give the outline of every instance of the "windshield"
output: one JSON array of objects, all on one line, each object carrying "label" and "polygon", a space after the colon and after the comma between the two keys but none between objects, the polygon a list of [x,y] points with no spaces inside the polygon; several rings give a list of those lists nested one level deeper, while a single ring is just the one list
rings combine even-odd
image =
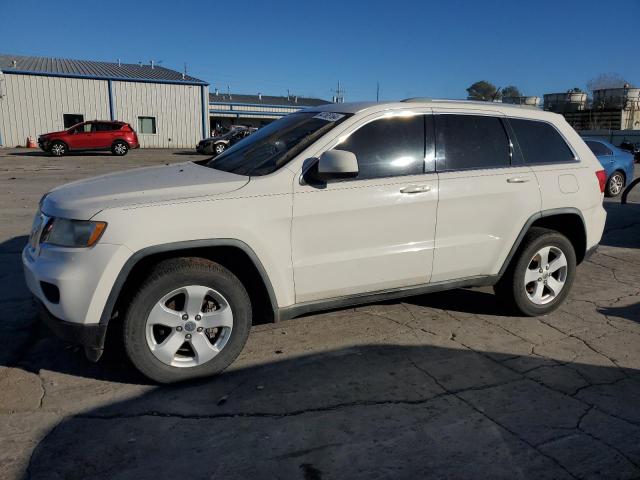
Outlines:
[{"label": "windshield", "polygon": [[208,161],[205,165],[215,169],[236,174],[257,176],[266,175],[275,171],[284,165],[305,148],[321,136],[346,119],[349,115],[329,112],[301,112],[288,115],[277,121],[272,123],[240,141],[222,154]]}]

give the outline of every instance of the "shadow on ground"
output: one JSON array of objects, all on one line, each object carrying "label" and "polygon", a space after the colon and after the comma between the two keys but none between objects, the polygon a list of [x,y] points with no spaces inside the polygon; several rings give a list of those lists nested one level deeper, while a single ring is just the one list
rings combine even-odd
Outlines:
[{"label": "shadow on ground", "polygon": [[[623,205],[618,201],[610,201],[603,204],[607,214],[607,223],[605,228],[605,232],[600,244],[606,246],[628,248],[640,248],[640,203],[628,203]],[[630,234],[629,230],[635,230],[638,234]]]},{"label": "shadow on ground", "polygon": [[569,362],[551,367],[547,359],[518,357],[431,345],[364,345],[268,363],[231,372],[206,381],[156,389],[140,397],[95,408],[63,420],[38,444],[24,478],[106,479],[115,478],[302,478],[524,478],[629,477],[640,474],[640,408],[635,400],[640,393],[640,383],[631,379],[638,372]]}]

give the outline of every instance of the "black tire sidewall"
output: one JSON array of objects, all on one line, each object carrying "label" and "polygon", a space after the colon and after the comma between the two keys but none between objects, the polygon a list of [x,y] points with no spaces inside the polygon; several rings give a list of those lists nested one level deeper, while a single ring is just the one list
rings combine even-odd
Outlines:
[{"label": "black tire sidewall", "polygon": [[[132,363],[146,376],[159,383],[170,383],[183,381],[195,378],[210,376],[220,372],[233,362],[242,350],[249,334],[252,319],[251,304],[247,293],[240,281],[229,271],[218,265],[210,262],[213,268],[208,268],[203,264],[183,264],[174,269],[168,269],[151,276],[147,282],[142,286],[132,301],[126,315],[123,328],[125,349]],[[146,321],[151,310],[158,300],[169,292],[187,285],[202,285],[210,287],[222,294],[229,303],[233,313],[233,328],[229,340],[220,353],[207,363],[193,367],[175,367],[164,364],[153,355],[146,342]]]},{"label": "black tire sidewall", "polygon": [[[520,312],[528,316],[535,316],[544,315],[556,309],[565,299],[570,291],[575,278],[576,268],[576,258],[575,251],[570,241],[560,233],[550,232],[537,236],[528,238],[525,246],[521,251],[513,272],[511,280],[511,291],[515,305]],[[559,295],[550,302],[543,305],[538,305],[532,302],[528,297],[524,288],[524,276],[531,259],[540,249],[547,246],[552,246],[560,249],[564,254],[567,260],[567,277],[563,288]]]}]

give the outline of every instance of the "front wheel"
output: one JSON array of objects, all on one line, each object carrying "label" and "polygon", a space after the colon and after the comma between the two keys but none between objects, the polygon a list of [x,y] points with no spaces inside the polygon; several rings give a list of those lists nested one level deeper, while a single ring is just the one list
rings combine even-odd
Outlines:
[{"label": "front wheel", "polygon": [[555,231],[537,227],[533,227],[526,235],[520,247],[516,256],[503,276],[495,287],[496,294],[520,313],[527,316],[537,316],[549,313],[558,307],[568,295],[575,277],[576,263],[575,251],[570,241],[563,235]]},{"label": "front wheel", "polygon": [[59,141],[56,141],[51,144],[50,151],[51,155],[59,157],[65,155],[67,151],[67,147],[64,143]]},{"label": "front wheel", "polygon": [[625,184],[625,176],[621,171],[617,171],[612,174],[607,183],[605,192],[608,197],[616,197],[621,194],[624,188]]},{"label": "front wheel", "polygon": [[216,155],[219,155],[224,152],[225,148],[225,145],[223,144],[216,144],[214,148],[214,151]]},{"label": "front wheel", "polygon": [[219,264],[201,258],[180,258],[165,261],[159,264],[140,288],[131,303],[124,320],[124,344],[128,357],[141,373],[158,383],[171,383],[213,375],[222,371],[234,361],[246,343],[251,325],[252,315],[250,299],[244,287],[237,277]]},{"label": "front wheel", "polygon": [[111,149],[113,154],[117,156],[123,156],[127,154],[129,148],[126,142],[118,141],[113,144]]}]

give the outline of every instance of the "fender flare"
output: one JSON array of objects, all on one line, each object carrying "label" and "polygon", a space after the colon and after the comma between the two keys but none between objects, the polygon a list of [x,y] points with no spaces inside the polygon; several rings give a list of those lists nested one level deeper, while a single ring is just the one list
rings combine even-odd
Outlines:
[{"label": "fender flare", "polygon": [[534,222],[539,219],[556,215],[567,214],[577,215],[581,219],[586,239],[586,230],[584,218],[581,211],[574,207],[565,207],[559,208],[544,210],[531,215],[522,228],[503,263],[503,264],[498,273],[498,278],[502,277],[516,253],[524,237]]},{"label": "fender flare", "polygon": [[266,271],[262,263],[254,251],[245,243],[236,239],[203,239],[201,240],[195,240],[175,242],[147,247],[137,251],[127,260],[121,269],[112,287],[102,312],[99,323],[101,325],[107,326],[111,318],[114,307],[125,283],[134,267],[142,260],[148,256],[160,253],[174,252],[199,248],[216,247],[234,247],[243,251],[249,258],[260,275],[263,282],[266,288],[274,315],[274,321],[277,322],[279,318],[279,309],[274,289]]}]

